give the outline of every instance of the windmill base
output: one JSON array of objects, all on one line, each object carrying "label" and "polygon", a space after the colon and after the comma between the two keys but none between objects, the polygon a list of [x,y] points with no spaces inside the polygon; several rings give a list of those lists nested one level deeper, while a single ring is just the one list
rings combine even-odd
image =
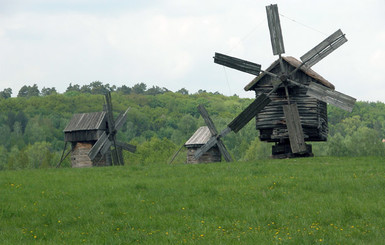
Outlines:
[{"label": "windmill base", "polygon": [[306,144],[307,151],[306,152],[301,154],[297,153],[293,153],[291,149],[289,141],[284,143],[276,143],[278,144],[272,146],[272,156],[270,156],[274,159],[294,158],[303,157],[313,157],[314,155],[312,152],[312,145],[310,144]]}]

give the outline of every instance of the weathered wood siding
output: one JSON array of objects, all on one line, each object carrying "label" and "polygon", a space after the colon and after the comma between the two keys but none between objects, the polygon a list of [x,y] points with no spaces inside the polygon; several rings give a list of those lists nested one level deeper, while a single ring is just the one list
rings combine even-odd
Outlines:
[{"label": "weathered wood siding", "polygon": [[90,141],[97,141],[100,137],[104,131],[102,130],[81,130],[83,131],[79,131],[65,132],[65,141],[67,142],[71,142]]},{"label": "weathered wood siding", "polygon": [[[326,141],[328,132],[327,109],[326,103],[306,95],[306,89],[289,84],[288,88],[291,103],[297,103],[299,114],[305,137],[305,141]],[[282,139],[288,139],[287,129],[282,105],[286,105],[287,101],[284,87],[279,89],[270,95],[271,102],[256,116],[256,129],[260,130],[260,139],[263,141],[278,142]],[[264,78],[260,80],[255,88],[256,96],[258,96],[262,93],[268,93],[272,88],[271,82],[273,78],[270,76],[264,76]],[[301,71],[297,71],[294,76],[295,80],[300,81],[306,85],[308,85],[311,81],[319,83],[316,79],[308,76]],[[279,65],[270,71],[279,74]],[[291,70],[294,68],[285,62],[284,63],[287,70]]]},{"label": "weathered wood siding", "polygon": [[76,142],[74,146],[71,155],[71,164],[73,168],[79,168],[97,166],[106,166],[106,162],[105,157],[103,157],[99,154],[92,162],[88,155],[88,154],[94,143],[90,142]]},{"label": "weathered wood siding", "polygon": [[207,163],[216,162],[221,162],[221,154],[218,148],[219,147],[213,147],[208,151],[202,155],[199,159],[195,159],[194,155],[196,151],[201,145],[200,146],[194,147],[188,147],[187,150],[187,161],[185,161],[189,164]]}]

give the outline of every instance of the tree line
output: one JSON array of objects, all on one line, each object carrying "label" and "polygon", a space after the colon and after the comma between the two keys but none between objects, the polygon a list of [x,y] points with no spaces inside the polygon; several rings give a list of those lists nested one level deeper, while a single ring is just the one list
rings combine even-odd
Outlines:
[{"label": "tree line", "polygon": [[[90,84],[82,86],[70,84],[64,93],[53,92],[48,94],[53,88],[40,91],[37,86],[28,86],[15,98],[8,96],[0,96],[0,166],[0,170],[11,169],[53,167],[59,161],[64,145],[64,135],[63,130],[74,113],[94,112],[103,110],[104,98],[103,94],[107,91],[112,91],[112,97],[113,109],[115,117],[130,106],[126,123],[117,135],[118,139],[137,146],[137,153],[124,152],[124,157],[127,164],[143,164],[155,162],[162,163],[168,162],[174,153],[183,145],[199,126],[205,125],[197,109],[198,104],[204,104],[218,129],[222,129],[245,108],[251,103],[253,99],[241,98],[202,91],[192,94],[184,89],[175,92],[155,86],[149,89],[143,82],[130,87],[125,86],[117,87],[96,82]],[[329,155],[334,156],[385,156],[385,145],[382,141],[385,137],[385,105],[381,102],[357,102],[351,114],[332,106],[328,106],[329,132],[329,142],[312,143],[315,156]],[[235,161],[255,161],[262,158],[268,158],[271,153],[271,144],[259,141],[254,121],[251,121],[246,127],[236,134],[232,133],[223,139],[225,144]],[[174,162],[185,162],[186,156],[183,151]],[[71,166],[68,157],[62,166]],[[5,88],[4,92],[10,91]]]},{"label": "tree line", "polygon": [[[120,87],[114,86],[116,85],[104,84],[99,81],[95,81],[85,85],[74,84],[70,83],[65,92],[66,93],[75,93],[98,94],[104,94],[107,92],[118,92],[124,94],[137,94],[154,95],[163,94],[171,91],[164,87],[153,86],[149,89],[145,83],[138,83],[131,87],[124,85]],[[40,91],[36,83],[31,86],[27,85],[22,86],[17,95],[17,97],[25,97],[42,96],[46,96],[58,93],[55,87],[48,88],[44,86]],[[13,92],[11,88],[6,88],[0,91],[0,98],[6,99],[11,98]],[[181,94],[188,95],[189,91],[185,88],[181,88],[181,89],[175,92]],[[198,93],[207,92],[204,90],[199,90]],[[214,93],[219,94],[218,91]]]}]

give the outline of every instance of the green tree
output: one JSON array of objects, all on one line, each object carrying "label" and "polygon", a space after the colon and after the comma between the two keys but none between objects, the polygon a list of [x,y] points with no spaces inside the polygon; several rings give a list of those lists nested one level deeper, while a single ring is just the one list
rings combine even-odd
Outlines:
[{"label": "green tree", "polygon": [[52,161],[53,157],[53,153],[51,153],[51,144],[46,142],[37,142],[35,143],[27,146],[25,150],[25,154],[27,155],[28,159],[28,163],[27,167],[30,168],[47,168],[53,165]]},{"label": "green tree", "polygon": [[127,94],[125,95],[131,94],[132,90],[131,88],[125,85],[124,85],[120,87],[118,87],[116,91],[121,93],[123,94]]},{"label": "green tree", "polygon": [[16,116],[15,119],[16,121],[20,123],[21,131],[23,135],[25,131],[25,129],[28,123],[28,119],[26,115],[23,111],[19,111]]},{"label": "green tree", "polygon": [[6,169],[13,170],[21,169],[25,169],[27,167],[28,163],[28,158],[24,151],[19,149],[16,145],[14,145],[8,155],[8,161]]},{"label": "green tree", "polygon": [[136,94],[144,94],[146,92],[147,86],[145,83],[137,83],[139,84],[135,84],[132,88],[132,92]]},{"label": "green tree", "polygon": [[17,97],[27,97],[38,96],[40,95],[40,91],[39,90],[37,84],[32,85],[34,86],[27,86],[25,85],[20,89],[18,94]]},{"label": "green tree", "polygon": [[188,95],[189,93],[187,89],[183,88],[175,92],[178,93],[179,93],[183,95]]},{"label": "green tree", "polygon": [[53,94],[57,94],[57,92],[55,88],[56,87],[49,88],[43,87],[41,91],[41,95],[44,96],[52,95]]},{"label": "green tree", "polygon": [[379,136],[376,130],[365,127],[362,127],[357,129],[347,141],[347,147],[350,156],[385,156],[385,144],[382,143],[382,140]]},{"label": "green tree", "polygon": [[12,89],[10,88],[5,88],[4,90],[0,92],[0,98],[2,98],[7,99],[11,97],[12,93]]},{"label": "green tree", "polygon": [[66,92],[72,92],[70,91],[80,92],[80,85],[76,84],[72,85],[72,83],[70,83],[66,90]]},{"label": "green tree", "polygon": [[145,142],[137,147],[137,151],[134,154],[130,155],[128,162],[139,164],[158,163],[167,163],[177,148],[175,144],[166,138],[162,139],[162,140],[154,136],[151,140]]},{"label": "green tree", "polygon": [[90,89],[92,94],[101,94],[101,95],[105,94],[110,91],[113,91],[115,87],[113,88],[111,88],[109,84],[103,85],[103,83],[99,81],[93,81],[95,82],[91,82],[89,86]]},{"label": "green tree", "polygon": [[7,115],[7,117],[6,122],[11,132],[15,131],[14,130],[14,124],[16,121],[16,115],[13,111],[9,111]]},{"label": "green tree", "polygon": [[347,147],[345,138],[338,132],[333,136],[329,137],[328,148],[328,155],[333,156],[348,156],[349,152]]},{"label": "green tree", "polygon": [[0,145],[4,146],[6,149],[10,149],[11,142],[10,141],[11,131],[8,125],[4,124],[2,125],[0,125],[0,136],[1,134],[0,141]]},{"label": "green tree", "polygon": [[254,139],[254,140],[250,142],[249,146],[244,155],[243,158],[240,159],[243,161],[248,161],[250,162],[258,160],[263,159],[269,158],[271,154],[271,144],[268,144],[264,142],[262,142],[257,138]]},{"label": "green tree", "polygon": [[3,170],[5,170],[7,166],[8,160],[8,152],[6,148],[4,146],[0,145],[0,171]]}]

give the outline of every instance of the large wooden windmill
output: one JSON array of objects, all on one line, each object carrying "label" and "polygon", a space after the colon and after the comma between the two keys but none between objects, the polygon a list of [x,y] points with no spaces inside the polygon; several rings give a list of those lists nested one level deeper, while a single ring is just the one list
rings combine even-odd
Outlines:
[{"label": "large wooden windmill", "polygon": [[213,136],[209,141],[196,152],[195,157],[198,157],[217,143],[219,139],[232,131],[237,132],[256,116],[257,126],[261,133],[260,139],[277,143],[273,148],[273,156],[282,157],[312,156],[311,145],[305,145],[305,141],[324,141],[327,137],[327,121],[326,102],[348,111],[352,110],[356,99],[334,90],[335,87],[310,68],[347,41],[345,34],[338,30],[301,57],[299,61],[292,57],[281,57],[285,52],[277,5],[268,5],[266,9],[273,54],[279,57],[266,71],[261,70],[261,65],[215,52],[214,62],[240,71],[249,73],[258,76],[244,88],[248,90],[256,90],[256,99],[222,131],[218,134]]},{"label": "large wooden windmill", "polygon": [[100,112],[75,114],[70,121],[64,130],[66,146],[69,141],[71,144],[71,148],[65,156],[64,154],[66,147],[64,148],[62,157],[58,165],[59,166],[66,156],[71,152],[71,159],[72,167],[84,167],[99,166],[120,165],[124,165],[122,150],[127,150],[131,152],[135,152],[136,148],[135,146],[122,142],[116,140],[116,135],[126,121],[129,108],[123,113],[122,113],[114,120],[112,109],[111,95],[109,92],[105,94],[105,102],[104,111]]}]

